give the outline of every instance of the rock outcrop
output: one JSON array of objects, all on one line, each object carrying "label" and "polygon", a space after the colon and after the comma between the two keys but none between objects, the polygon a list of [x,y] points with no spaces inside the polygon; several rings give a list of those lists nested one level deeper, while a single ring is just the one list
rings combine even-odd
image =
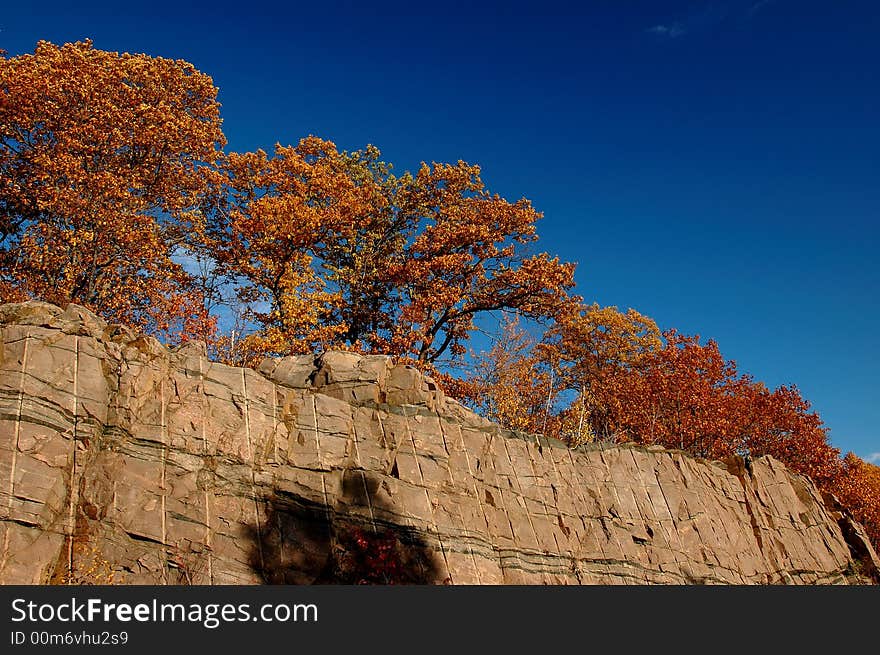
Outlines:
[{"label": "rock outcrop", "polygon": [[395,547],[398,571],[406,582],[470,584],[529,583],[856,583],[877,581],[879,563],[861,528],[810,483],[771,458],[716,463],[653,447],[608,446],[571,451],[558,442],[506,432],[446,397],[431,379],[388,358],[337,352],[265,361],[257,372],[209,362],[198,343],[170,350],[153,339],[104,322],[80,307],[29,302],[0,308],[0,583],[94,582],[193,584],[342,581],[353,536],[380,535]]}]

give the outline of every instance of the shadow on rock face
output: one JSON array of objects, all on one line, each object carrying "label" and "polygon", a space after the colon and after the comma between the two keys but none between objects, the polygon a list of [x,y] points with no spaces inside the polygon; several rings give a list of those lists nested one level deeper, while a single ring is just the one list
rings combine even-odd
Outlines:
[{"label": "shadow on rock face", "polygon": [[346,470],[343,474],[340,497],[333,507],[311,501],[301,496],[277,490],[266,500],[266,519],[263,525],[250,527],[250,565],[266,584],[434,584],[442,582],[437,554],[415,529],[378,518],[392,515],[387,505],[376,492],[381,484],[379,479],[359,470]]}]

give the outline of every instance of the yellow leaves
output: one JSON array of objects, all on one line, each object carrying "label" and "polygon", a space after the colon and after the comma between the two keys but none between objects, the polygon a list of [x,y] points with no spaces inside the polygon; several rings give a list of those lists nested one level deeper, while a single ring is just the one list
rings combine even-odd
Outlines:
[{"label": "yellow leaves", "polygon": [[452,383],[448,379],[444,386],[446,392],[460,399],[489,418],[510,429],[536,433],[546,429],[548,420],[555,421],[550,415],[548,402],[552,399],[554,382],[551,373],[533,355],[534,340],[520,327],[517,317],[505,317],[498,335],[489,351],[480,355],[468,377],[463,383]]},{"label": "yellow leaves", "polygon": [[554,326],[548,332],[540,349],[545,360],[558,367],[559,374],[571,389],[593,388],[601,379],[603,371],[612,368],[623,368],[637,365],[643,356],[661,348],[661,332],[653,320],[632,309],[623,314],[615,307],[601,307],[595,303],[589,306],[570,304],[560,313]]}]

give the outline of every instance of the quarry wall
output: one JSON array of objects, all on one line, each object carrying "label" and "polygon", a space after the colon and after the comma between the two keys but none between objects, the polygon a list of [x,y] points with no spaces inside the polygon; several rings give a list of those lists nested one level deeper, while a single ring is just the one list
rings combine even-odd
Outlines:
[{"label": "quarry wall", "polygon": [[264,361],[258,371],[209,362],[200,343],[170,350],[156,340],[104,322],[82,308],[31,302],[0,306],[0,584],[108,581],[133,584],[225,584],[353,582],[352,550],[358,538],[378,534],[394,545],[397,569],[405,582],[438,584],[857,583],[876,581],[879,562],[859,525],[807,480],[771,458],[710,462],[660,448],[619,445],[568,450],[561,442],[507,432],[446,397],[431,379],[386,357],[337,352]]}]

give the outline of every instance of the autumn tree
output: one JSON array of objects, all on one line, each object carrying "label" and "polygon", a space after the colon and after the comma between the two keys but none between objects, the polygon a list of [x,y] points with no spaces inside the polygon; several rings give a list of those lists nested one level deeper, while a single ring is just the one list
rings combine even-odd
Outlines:
[{"label": "autumn tree", "polygon": [[220,128],[219,107],[212,79],[184,61],[94,49],[90,41],[57,46],[41,40],[32,54],[0,58],[0,291],[4,300],[41,299],[58,304],[81,303],[108,319],[166,333],[173,329],[190,336],[203,336],[212,324],[190,277],[174,257],[202,224],[195,210],[205,187],[203,164],[212,162],[225,141]]},{"label": "autumn tree", "polygon": [[601,408],[611,430],[619,439],[658,444],[687,451],[702,457],[719,458],[734,454],[773,455],[793,468],[820,482],[832,476],[839,453],[828,444],[827,431],[821,420],[795,388],[783,386],[771,391],[748,375],[739,373],[735,362],[724,358],[713,340],[701,344],[699,337],[682,335],[672,330],[665,332],[663,346],[645,354],[637,367],[624,367],[597,387],[594,401]]},{"label": "autumn tree", "polygon": [[[822,485],[834,479],[839,465],[839,452],[828,443],[827,428],[794,386],[783,386],[771,391],[748,375],[739,373],[735,361],[724,359],[715,341],[701,343],[699,337],[683,335],[671,329],[661,334],[653,320],[631,309],[625,313],[595,304],[561,313],[539,344],[518,345],[522,342],[510,336],[483,355],[483,369],[506,371],[509,375],[482,376],[483,398],[510,397],[505,411],[495,413],[507,426],[536,431],[539,425],[558,431],[556,436],[571,444],[597,439],[658,444],[687,451],[702,457],[720,458],[734,454],[772,455]],[[512,379],[516,375],[538,379],[548,375],[553,384],[540,385],[552,395],[546,406],[527,402],[529,381]]]},{"label": "autumn tree", "polygon": [[658,349],[661,344],[661,332],[654,321],[631,308],[624,313],[613,307],[602,307],[597,303],[587,306],[575,306],[560,316],[546,333],[540,349],[544,353],[544,358],[556,365],[558,372],[565,384],[574,389],[584,386],[596,386],[605,371],[615,368],[626,368],[637,364],[645,355]]},{"label": "autumn tree", "polygon": [[601,402],[610,408],[615,431],[628,439],[683,449],[703,457],[721,457],[736,451],[738,434],[730,423],[731,416],[726,410],[731,389],[738,379],[735,364],[724,360],[714,341],[701,345],[697,337],[686,337],[671,331],[666,333],[664,346],[646,357],[641,368],[628,371],[614,380],[615,384],[601,390]]},{"label": "autumn tree", "polygon": [[475,357],[468,373],[461,383],[441,378],[447,391],[452,390],[462,402],[482,415],[509,429],[533,433],[545,433],[549,427],[552,434],[559,434],[556,419],[552,414],[555,395],[553,371],[535,356],[536,341],[520,324],[518,317],[504,316],[500,323],[497,336],[493,338],[491,347]]},{"label": "autumn tree", "polygon": [[595,303],[588,306],[572,305],[557,317],[535,349],[535,357],[554,372],[557,393],[575,393],[575,400],[562,410],[562,422],[568,434],[578,434],[571,442],[613,438],[610,420],[612,408],[607,405],[611,400],[606,390],[617,383],[616,378],[640,367],[645,357],[661,347],[661,332],[654,321],[631,308],[623,313],[613,306],[603,307]]},{"label": "autumn tree", "polygon": [[545,254],[529,254],[525,248],[536,240],[535,222],[541,217],[526,200],[511,203],[485,190],[477,167],[462,163],[423,165],[416,175],[393,176],[373,146],[353,153],[339,152],[333,143],[310,136],[295,147],[277,147],[272,158],[262,152],[228,155],[224,167],[226,190],[212,216],[209,245],[241,298],[250,303],[258,330],[249,340],[252,356],[342,347],[408,357],[429,367],[445,354],[462,355],[478,314],[495,310],[509,310],[536,320],[551,317],[570,301],[567,291],[573,286],[573,267]]},{"label": "autumn tree", "polygon": [[876,550],[880,551],[880,467],[863,460],[853,453],[848,453],[842,460],[839,472],[834,480],[824,485],[826,491],[833,493],[852,514],[855,519],[864,527]]},{"label": "autumn tree", "polygon": [[342,163],[357,191],[360,203],[357,215],[340,226],[333,238],[324,243],[317,253],[321,266],[321,275],[343,301],[333,309],[333,321],[346,326],[342,341],[354,347],[377,350],[395,328],[398,312],[397,303],[399,295],[398,282],[391,273],[406,259],[408,246],[419,228],[418,216],[402,210],[396,203],[399,190],[411,184],[412,176],[406,172],[399,178],[392,173],[392,166],[380,159],[380,151],[370,144],[362,150],[342,153]]},{"label": "autumn tree", "polygon": [[261,355],[309,352],[339,340],[348,328],[338,315],[344,296],[323,274],[321,254],[344,238],[351,226],[361,220],[372,199],[370,187],[360,188],[347,169],[347,161],[330,142],[313,137],[302,140],[296,147],[276,146],[272,157],[262,150],[252,153],[230,153],[222,161],[220,181],[222,189],[212,197],[218,199],[206,231],[208,253],[217,261],[217,272],[227,277],[249,317],[259,328],[242,343],[240,355],[244,361],[258,360]]},{"label": "autumn tree", "polygon": [[480,177],[480,168],[460,161],[456,164],[422,165],[416,175],[403,184],[397,195],[397,207],[419,227],[419,232],[405,250],[404,256],[388,270],[396,290],[399,315],[386,345],[394,351],[410,352],[419,362],[435,363],[448,351],[454,358],[464,353],[464,344],[474,327],[474,318],[481,313],[502,310],[539,321],[554,317],[572,302],[567,292],[573,287],[574,265],[564,263],[546,253],[528,254],[528,247],[537,240],[536,222],[542,217],[525,198],[511,203],[486,189]]},{"label": "autumn tree", "polygon": [[811,409],[811,404],[803,397],[796,386],[781,386],[772,391],[759,384],[746,388],[736,396],[738,421],[738,426],[745,448],[754,455],[770,455],[783,462],[792,469],[809,477],[821,487],[826,488],[833,484],[838,472],[840,451],[829,444],[828,431],[819,415]]}]

